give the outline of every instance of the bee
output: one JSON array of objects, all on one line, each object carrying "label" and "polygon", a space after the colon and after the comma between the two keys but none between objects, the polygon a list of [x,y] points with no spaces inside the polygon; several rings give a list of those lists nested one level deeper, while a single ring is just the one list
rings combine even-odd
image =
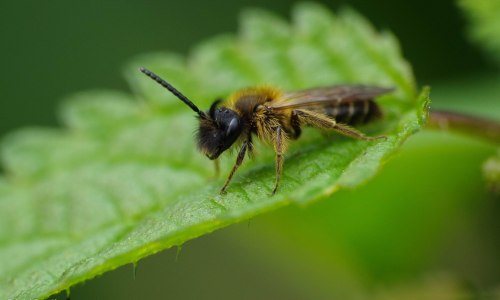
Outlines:
[{"label": "bee", "polygon": [[221,99],[215,100],[207,111],[202,111],[189,99],[170,84],[152,72],[140,67],[140,71],[164,87],[193,110],[197,115],[199,122],[199,128],[196,135],[198,149],[210,159],[216,161],[216,170],[218,170],[217,160],[222,153],[234,145],[239,145],[240,149],[237,156],[236,161],[220,191],[224,194],[233,176],[242,163],[247,154],[251,154],[254,148],[252,139],[254,135],[264,142],[273,146],[275,153],[275,184],[272,192],[273,196],[278,189],[283,168],[284,156],[290,140],[294,140],[300,137],[302,127],[307,126],[335,131],[343,135],[362,140],[369,141],[387,138],[383,136],[369,137],[351,126],[361,124],[380,118],[382,113],[380,108],[373,99],[394,90],[390,88],[358,85],[342,85],[314,88],[292,92],[284,92],[274,87],[266,86],[248,88],[237,91],[228,97],[225,101]]}]

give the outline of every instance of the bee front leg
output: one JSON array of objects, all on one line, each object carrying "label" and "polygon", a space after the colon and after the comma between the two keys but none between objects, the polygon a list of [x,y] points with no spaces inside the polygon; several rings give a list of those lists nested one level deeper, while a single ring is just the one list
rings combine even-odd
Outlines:
[{"label": "bee front leg", "polygon": [[219,177],[220,171],[220,166],[219,159],[215,159],[214,162],[214,173],[213,178],[216,179]]},{"label": "bee front leg", "polygon": [[232,178],[235,172],[239,167],[242,163],[246,153],[247,149],[249,146],[251,142],[248,140],[243,143],[243,144],[238,154],[236,162],[231,171],[224,185],[220,190],[220,194],[224,194],[228,185]]},{"label": "bee front leg", "polygon": [[278,126],[276,132],[275,146],[276,158],[275,165],[276,173],[276,177],[275,186],[273,190],[272,194],[273,196],[276,192],[278,188],[280,181],[282,171],[283,161],[283,143],[282,128]]}]

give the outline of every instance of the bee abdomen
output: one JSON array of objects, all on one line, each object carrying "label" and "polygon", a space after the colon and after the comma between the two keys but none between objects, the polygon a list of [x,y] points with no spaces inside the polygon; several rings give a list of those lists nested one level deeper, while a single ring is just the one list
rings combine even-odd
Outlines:
[{"label": "bee abdomen", "polygon": [[326,106],[317,110],[335,119],[338,123],[351,124],[349,125],[363,124],[371,121],[380,117],[381,115],[381,111],[378,105],[372,100],[366,100],[362,101],[354,101],[344,102],[337,105],[331,106]]}]

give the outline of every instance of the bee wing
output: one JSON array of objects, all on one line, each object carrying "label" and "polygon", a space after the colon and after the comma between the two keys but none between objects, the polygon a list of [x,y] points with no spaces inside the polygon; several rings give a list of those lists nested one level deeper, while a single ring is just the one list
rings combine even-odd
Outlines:
[{"label": "bee wing", "polygon": [[338,105],[342,102],[351,101],[360,101],[372,99],[383,94],[393,91],[393,88],[388,88],[372,86],[352,85],[340,85],[336,86],[315,88],[286,93],[272,104],[269,108],[278,109],[301,108],[313,106]]}]

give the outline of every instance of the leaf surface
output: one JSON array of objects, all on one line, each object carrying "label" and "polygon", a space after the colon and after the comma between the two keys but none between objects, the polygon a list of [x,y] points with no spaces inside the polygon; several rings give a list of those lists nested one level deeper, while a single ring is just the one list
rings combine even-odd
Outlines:
[{"label": "leaf surface", "polygon": [[[393,152],[425,123],[428,103],[428,89],[417,95],[409,64],[402,58],[397,41],[389,32],[377,33],[365,19],[351,10],[335,15],[315,4],[299,4],[294,10],[291,24],[264,11],[248,10],[243,14],[240,35],[218,37],[201,44],[186,58],[166,53],[141,55],[127,65],[126,74],[134,92],[133,96],[114,91],[88,91],[73,96],[62,105],[61,118],[67,126],[63,129],[30,128],[8,135],[2,142],[1,155],[6,172],[0,183],[0,298],[24,299],[46,297],[103,273],[220,228],[291,203],[308,203],[343,188],[353,188],[372,178]],[[147,67],[166,79],[205,109],[217,97],[225,97],[236,89],[251,85],[270,84],[289,90],[343,83],[359,83],[396,87],[396,92],[379,99],[385,115],[383,120],[361,129],[371,135],[386,134],[387,140],[367,142],[336,136],[325,137],[313,130],[306,130],[301,140],[292,144],[286,157],[280,191],[274,196],[270,196],[274,181],[274,158],[271,148],[257,144],[257,159],[246,161],[224,196],[217,195],[224,179],[211,180],[212,166],[196,149],[192,134],[197,125],[192,113],[174,97],[138,71],[139,66]],[[235,158],[233,154],[223,160],[223,178],[228,172]]]}]

